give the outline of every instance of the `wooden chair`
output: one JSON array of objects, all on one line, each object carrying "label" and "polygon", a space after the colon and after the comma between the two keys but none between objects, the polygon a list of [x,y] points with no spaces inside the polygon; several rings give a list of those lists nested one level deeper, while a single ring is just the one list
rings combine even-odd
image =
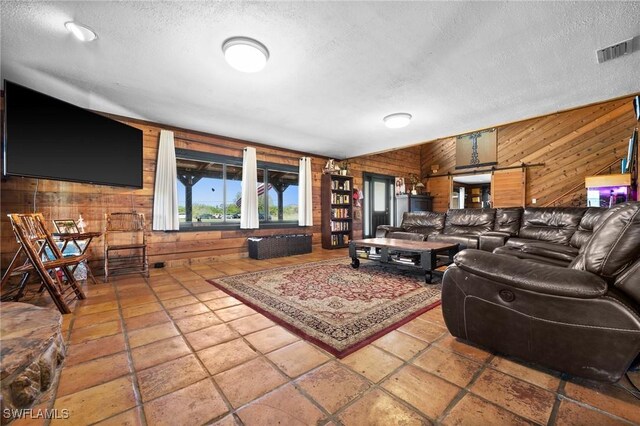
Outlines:
[{"label": "wooden chair", "polygon": [[[118,273],[130,273],[141,272],[143,276],[148,277],[148,264],[145,221],[144,214],[132,212],[105,213],[104,250],[104,254],[105,282],[108,282],[109,276]],[[125,254],[118,255],[118,252]]]},{"label": "wooden chair", "polygon": [[[57,232],[52,234],[55,240],[62,244],[60,250],[66,257],[68,254],[79,255],[87,254],[90,245],[94,238],[98,238],[103,234],[100,232],[81,232],[74,219],[54,219],[53,222]],[[88,261],[85,261],[84,266],[88,276],[96,285],[97,282]],[[68,252],[70,248],[71,253]],[[75,273],[75,267],[73,271]]]},{"label": "wooden chair", "polygon": [[[29,275],[34,272],[38,275],[60,312],[64,314],[71,312],[69,305],[74,299],[86,299],[72,272],[79,263],[86,260],[87,255],[68,256],[64,258],[56,243],[46,228],[43,215],[39,213],[32,214],[8,214],[13,231],[20,246],[1,281],[3,288],[11,276],[22,276],[18,292],[10,299],[17,300],[22,297]],[[27,258],[22,265],[18,266],[20,257]]]}]

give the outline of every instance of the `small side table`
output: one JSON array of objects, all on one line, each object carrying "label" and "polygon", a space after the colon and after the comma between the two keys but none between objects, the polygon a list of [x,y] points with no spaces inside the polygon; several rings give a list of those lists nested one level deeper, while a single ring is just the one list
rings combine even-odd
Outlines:
[{"label": "small side table", "polygon": [[[69,244],[75,245],[81,255],[86,254],[91,242],[95,238],[99,238],[102,234],[102,232],[84,232],[82,233],[52,233],[53,237],[58,241],[63,242],[60,252],[61,250],[62,254]],[[90,277],[94,284],[98,284],[90,268],[87,260],[85,264],[89,278]],[[77,265],[72,269],[71,273],[74,273]]]}]

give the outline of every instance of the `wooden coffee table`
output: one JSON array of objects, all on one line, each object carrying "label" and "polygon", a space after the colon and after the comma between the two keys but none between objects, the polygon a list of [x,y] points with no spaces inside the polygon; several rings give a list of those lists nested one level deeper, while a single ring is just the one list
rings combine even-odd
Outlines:
[{"label": "wooden coffee table", "polygon": [[359,268],[361,258],[372,260],[391,265],[424,271],[426,283],[431,283],[432,277],[437,268],[451,264],[455,255],[459,250],[459,244],[453,244],[436,242],[420,241],[386,238],[367,238],[369,239],[353,240],[349,243],[349,255],[352,260],[351,267]]}]

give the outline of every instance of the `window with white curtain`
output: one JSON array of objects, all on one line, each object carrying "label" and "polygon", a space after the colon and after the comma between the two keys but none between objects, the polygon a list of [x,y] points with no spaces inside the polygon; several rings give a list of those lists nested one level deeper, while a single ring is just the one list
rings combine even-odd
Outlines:
[{"label": "window with white curtain", "polygon": [[[178,178],[178,201],[180,230],[199,229],[222,229],[232,227],[239,227],[240,219],[242,168],[242,157],[234,157],[205,153],[182,149],[176,149],[177,174]],[[293,226],[298,224],[298,168],[294,166],[258,162],[257,179],[258,207],[260,226]]]}]

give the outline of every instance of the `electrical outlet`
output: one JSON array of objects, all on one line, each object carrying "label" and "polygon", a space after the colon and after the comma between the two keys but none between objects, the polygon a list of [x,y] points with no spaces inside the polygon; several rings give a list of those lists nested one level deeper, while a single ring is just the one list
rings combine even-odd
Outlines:
[{"label": "electrical outlet", "polygon": [[537,203],[537,199],[536,198],[532,198],[532,204],[536,204]]}]

